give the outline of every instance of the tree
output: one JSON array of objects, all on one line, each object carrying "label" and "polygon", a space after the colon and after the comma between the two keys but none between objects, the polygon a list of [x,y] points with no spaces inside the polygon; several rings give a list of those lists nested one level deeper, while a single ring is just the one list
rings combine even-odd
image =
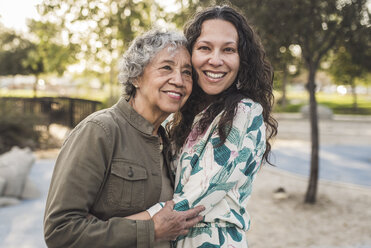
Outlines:
[{"label": "tree", "polygon": [[[301,71],[302,63],[301,65],[300,56],[296,55],[295,45],[290,45],[287,47],[282,45],[278,50],[267,50],[267,55],[271,62],[274,69],[275,77],[279,86],[279,90],[281,91],[282,95],[276,102],[284,108],[285,108],[287,104],[287,87],[289,83],[289,79],[294,77],[298,75]],[[272,45],[268,45],[267,48],[272,49],[273,47]]]},{"label": "tree", "polygon": [[324,1],[314,0],[307,0],[295,5],[291,11],[301,15],[300,17],[293,15],[298,23],[297,29],[293,30],[293,34],[297,42],[302,47],[303,58],[309,72],[307,87],[309,92],[310,104],[311,144],[312,142],[311,163],[310,177],[305,200],[306,203],[315,203],[317,190],[319,165],[319,136],[317,112],[317,104],[315,92],[316,87],[315,80],[315,76],[320,64],[322,58],[344,38],[344,36],[349,35],[354,32],[353,27],[364,20],[359,15],[359,11],[368,12],[365,0],[354,0],[350,2],[341,2],[333,0]]},{"label": "tree", "polygon": [[69,0],[65,1],[53,0],[46,0],[37,7],[44,19],[52,21],[61,27],[68,36],[68,43],[80,44],[79,58],[85,61],[88,67],[93,67],[101,73],[109,73],[110,94],[112,99],[113,91],[113,86],[117,73],[116,65],[119,57],[127,47],[129,43],[138,34],[149,28],[157,19],[163,17],[163,12],[159,6],[154,1],[146,0],[141,1],[131,0],[124,1],[110,0],[105,1],[95,0],[86,1],[84,0]]},{"label": "tree", "polygon": [[[357,110],[357,106],[356,79],[361,80],[367,78],[367,74],[371,72],[371,25],[369,24],[359,22],[361,23],[354,23],[351,28],[353,32],[348,32],[335,50],[332,57],[331,66],[329,70],[335,80],[336,83],[340,83],[350,85],[352,89],[353,101],[353,106],[354,110]],[[370,13],[364,13],[360,10],[357,15],[363,15],[368,14],[367,18],[364,19],[370,21]],[[350,16],[347,18],[355,18]]]},{"label": "tree", "polygon": [[316,91],[315,77],[321,61],[330,50],[336,47],[341,40],[354,34],[356,30],[362,27],[369,26],[370,18],[364,18],[370,15],[366,5],[366,0],[338,1],[336,0],[307,0],[299,1],[291,0],[257,1],[251,0],[246,5],[247,12],[248,16],[254,16],[254,12],[249,10],[250,5],[254,11],[260,6],[267,9],[262,16],[257,16],[257,18],[270,21],[265,26],[269,31],[271,41],[275,41],[284,44],[297,44],[301,47],[302,57],[308,70],[307,89],[309,93],[310,111],[311,141],[311,166],[309,182],[307,192],[305,198],[305,203],[315,203],[316,199],[319,165],[319,137],[317,110]]},{"label": "tree", "polygon": [[182,29],[184,25],[191,16],[199,9],[209,5],[213,2],[212,0],[198,1],[199,0],[192,1],[194,0],[190,0],[186,1],[177,1],[180,6],[179,10],[175,13],[170,13],[165,16],[166,20],[173,23],[180,29]]},{"label": "tree", "polygon": [[72,45],[63,45],[60,30],[55,24],[32,20],[28,23],[30,31],[29,38],[25,38],[11,30],[5,29],[0,34],[0,43],[1,47],[0,52],[0,75],[17,75],[15,74],[27,75],[31,74],[35,76],[34,91],[34,97],[36,97],[38,77],[43,73],[58,73],[58,75],[62,75],[68,66],[76,61],[75,56],[76,46]]},{"label": "tree", "polygon": [[55,72],[61,76],[66,70],[67,66],[76,62],[75,54],[76,52],[76,45],[64,45],[61,35],[61,29],[55,24],[48,22],[44,22],[32,20],[28,24],[31,34],[35,40],[34,45],[28,52],[26,57],[23,61],[22,65],[29,69],[31,74],[35,75],[35,81],[33,89],[34,93],[34,97],[36,97],[38,80],[41,73],[51,73]]},{"label": "tree", "polygon": [[358,107],[357,102],[356,84],[355,82],[357,78],[361,79],[367,75],[367,69],[358,64],[354,63],[352,59],[352,55],[347,51],[345,47],[341,46],[337,51],[333,58],[331,66],[329,69],[329,71],[332,75],[336,84],[350,85],[352,90],[353,100],[353,109],[356,111]]},{"label": "tree", "polygon": [[[296,54],[293,54],[290,48],[292,47],[291,38],[290,34],[287,32],[282,32],[282,28],[277,30],[271,23],[271,18],[267,18],[268,16],[275,15],[274,20],[280,20],[279,25],[285,25],[285,23],[280,21],[284,19],[279,17],[281,12],[275,10],[281,7],[273,2],[262,3],[261,1],[249,1],[247,5],[246,0],[233,0],[229,1],[221,0],[209,0],[203,1],[190,0],[186,1],[179,1],[180,9],[178,13],[173,13],[168,16],[168,20],[175,22],[178,27],[181,29],[188,19],[199,9],[207,6],[229,4],[236,7],[243,12],[244,12],[262,39],[262,43],[266,51],[267,56],[272,65],[275,70],[275,79],[279,81],[282,94],[282,96],[279,102],[284,108],[286,104],[286,85],[287,87],[289,77],[299,73],[301,64]],[[294,72],[289,70],[289,68],[295,68]]]},{"label": "tree", "polygon": [[311,166],[309,182],[307,192],[305,198],[305,203],[315,203],[316,199],[319,165],[319,135],[317,109],[315,76],[320,66],[321,61],[329,51],[337,46],[343,40],[357,34],[357,30],[362,29],[370,30],[370,14],[366,4],[367,0],[351,0],[347,1],[333,0],[304,0],[300,1],[294,0],[251,0],[247,1],[237,0],[232,1],[232,3],[245,11],[246,15],[258,26],[263,40],[265,39],[269,41],[264,45],[269,48],[269,42],[279,44],[274,50],[282,46],[286,46],[289,44],[296,44],[300,46],[303,60],[308,71],[307,88],[309,94],[310,110],[311,142]]},{"label": "tree", "polygon": [[25,75],[30,74],[32,68],[26,67],[28,66],[23,66],[23,60],[27,57],[29,52],[35,48],[35,44],[32,43],[15,32],[11,30],[3,28],[0,34],[0,75],[18,75],[16,74]]},{"label": "tree", "polygon": [[[295,25],[295,23],[287,23],[287,13],[284,11],[276,11],[285,8],[290,8],[290,3],[283,1],[263,1],[249,0],[248,2],[241,0],[232,0],[231,3],[236,6],[244,13],[248,20],[256,30],[260,37],[265,49],[266,54],[274,69],[275,77],[278,81],[282,95],[278,102],[284,108],[287,102],[286,95],[286,89],[289,77],[295,75],[300,72],[301,63],[300,60],[300,54],[295,53],[292,48],[295,48],[294,42],[291,33],[286,31],[291,25]],[[295,68],[295,70],[289,70],[289,68]],[[271,25],[273,21],[275,25]]]}]

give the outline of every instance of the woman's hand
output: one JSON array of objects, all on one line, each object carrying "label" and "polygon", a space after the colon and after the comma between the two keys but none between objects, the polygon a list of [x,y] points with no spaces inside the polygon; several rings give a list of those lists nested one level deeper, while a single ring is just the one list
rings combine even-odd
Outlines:
[{"label": "woman's hand", "polygon": [[173,210],[174,205],[174,201],[167,201],[164,207],[156,214],[153,217],[155,232],[155,241],[166,240],[175,240],[178,236],[182,235],[186,235],[188,233],[188,229],[192,227],[204,218],[198,214],[204,210],[205,210],[204,206],[198,206],[194,208],[187,211],[182,211],[178,212]]}]

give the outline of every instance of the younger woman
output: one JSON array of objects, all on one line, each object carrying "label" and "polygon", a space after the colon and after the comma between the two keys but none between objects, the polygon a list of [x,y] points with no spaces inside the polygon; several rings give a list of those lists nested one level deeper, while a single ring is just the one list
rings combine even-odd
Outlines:
[{"label": "younger woman", "polygon": [[[185,28],[185,35],[188,41],[188,48],[191,53],[194,70],[194,82],[193,92],[181,111],[170,124],[170,136],[175,146],[176,158],[173,165],[176,170],[175,190],[174,194],[175,210],[184,211],[203,204],[206,209],[201,213],[204,217],[203,221],[191,229],[186,236],[178,237],[176,247],[247,247],[246,232],[250,225],[250,218],[245,208],[252,189],[252,183],[263,161],[267,161],[271,147],[268,141],[277,133],[277,125],[271,114],[273,101],[272,86],[272,70],[264,55],[264,51],[257,36],[244,17],[235,10],[227,6],[216,6],[198,12]],[[158,204],[148,210],[151,216],[159,210],[162,204]]]}]

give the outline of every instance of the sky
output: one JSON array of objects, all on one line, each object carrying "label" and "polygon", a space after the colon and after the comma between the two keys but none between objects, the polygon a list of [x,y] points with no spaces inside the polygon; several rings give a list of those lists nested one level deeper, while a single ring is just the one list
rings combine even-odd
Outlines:
[{"label": "sky", "polygon": [[[43,0],[0,0],[0,22],[9,28],[15,29],[15,30],[24,32],[27,31],[27,27],[26,22],[27,19],[38,19],[38,14],[36,9],[36,5],[41,3]],[[174,2],[176,0],[160,0],[161,5],[165,7],[167,11],[173,11],[175,7]]]},{"label": "sky", "polygon": [[12,28],[18,31],[26,31],[27,29],[26,23],[26,19],[35,19],[39,16],[36,9],[36,5],[42,2],[42,0],[0,0],[0,22],[4,24],[7,27]]},{"label": "sky", "polygon": [[[0,22],[4,24],[7,27],[14,29],[18,31],[27,31],[27,27],[26,22],[27,19],[38,19],[38,14],[36,9],[36,5],[42,2],[42,0],[0,0]],[[167,11],[174,11],[176,8],[175,3],[174,5],[175,0],[155,0],[159,1],[162,6],[164,6]],[[371,9],[371,0],[368,0],[368,8]]]}]

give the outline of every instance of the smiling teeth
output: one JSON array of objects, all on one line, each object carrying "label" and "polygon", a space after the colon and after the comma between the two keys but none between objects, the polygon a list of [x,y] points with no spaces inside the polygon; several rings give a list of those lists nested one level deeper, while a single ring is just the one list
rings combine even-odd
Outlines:
[{"label": "smiling teeth", "polygon": [[217,73],[205,72],[205,73],[208,77],[215,78],[220,78],[224,76],[224,73]]},{"label": "smiling teeth", "polygon": [[167,94],[172,95],[178,97],[182,96],[181,95],[181,94],[173,92],[167,92]]}]

